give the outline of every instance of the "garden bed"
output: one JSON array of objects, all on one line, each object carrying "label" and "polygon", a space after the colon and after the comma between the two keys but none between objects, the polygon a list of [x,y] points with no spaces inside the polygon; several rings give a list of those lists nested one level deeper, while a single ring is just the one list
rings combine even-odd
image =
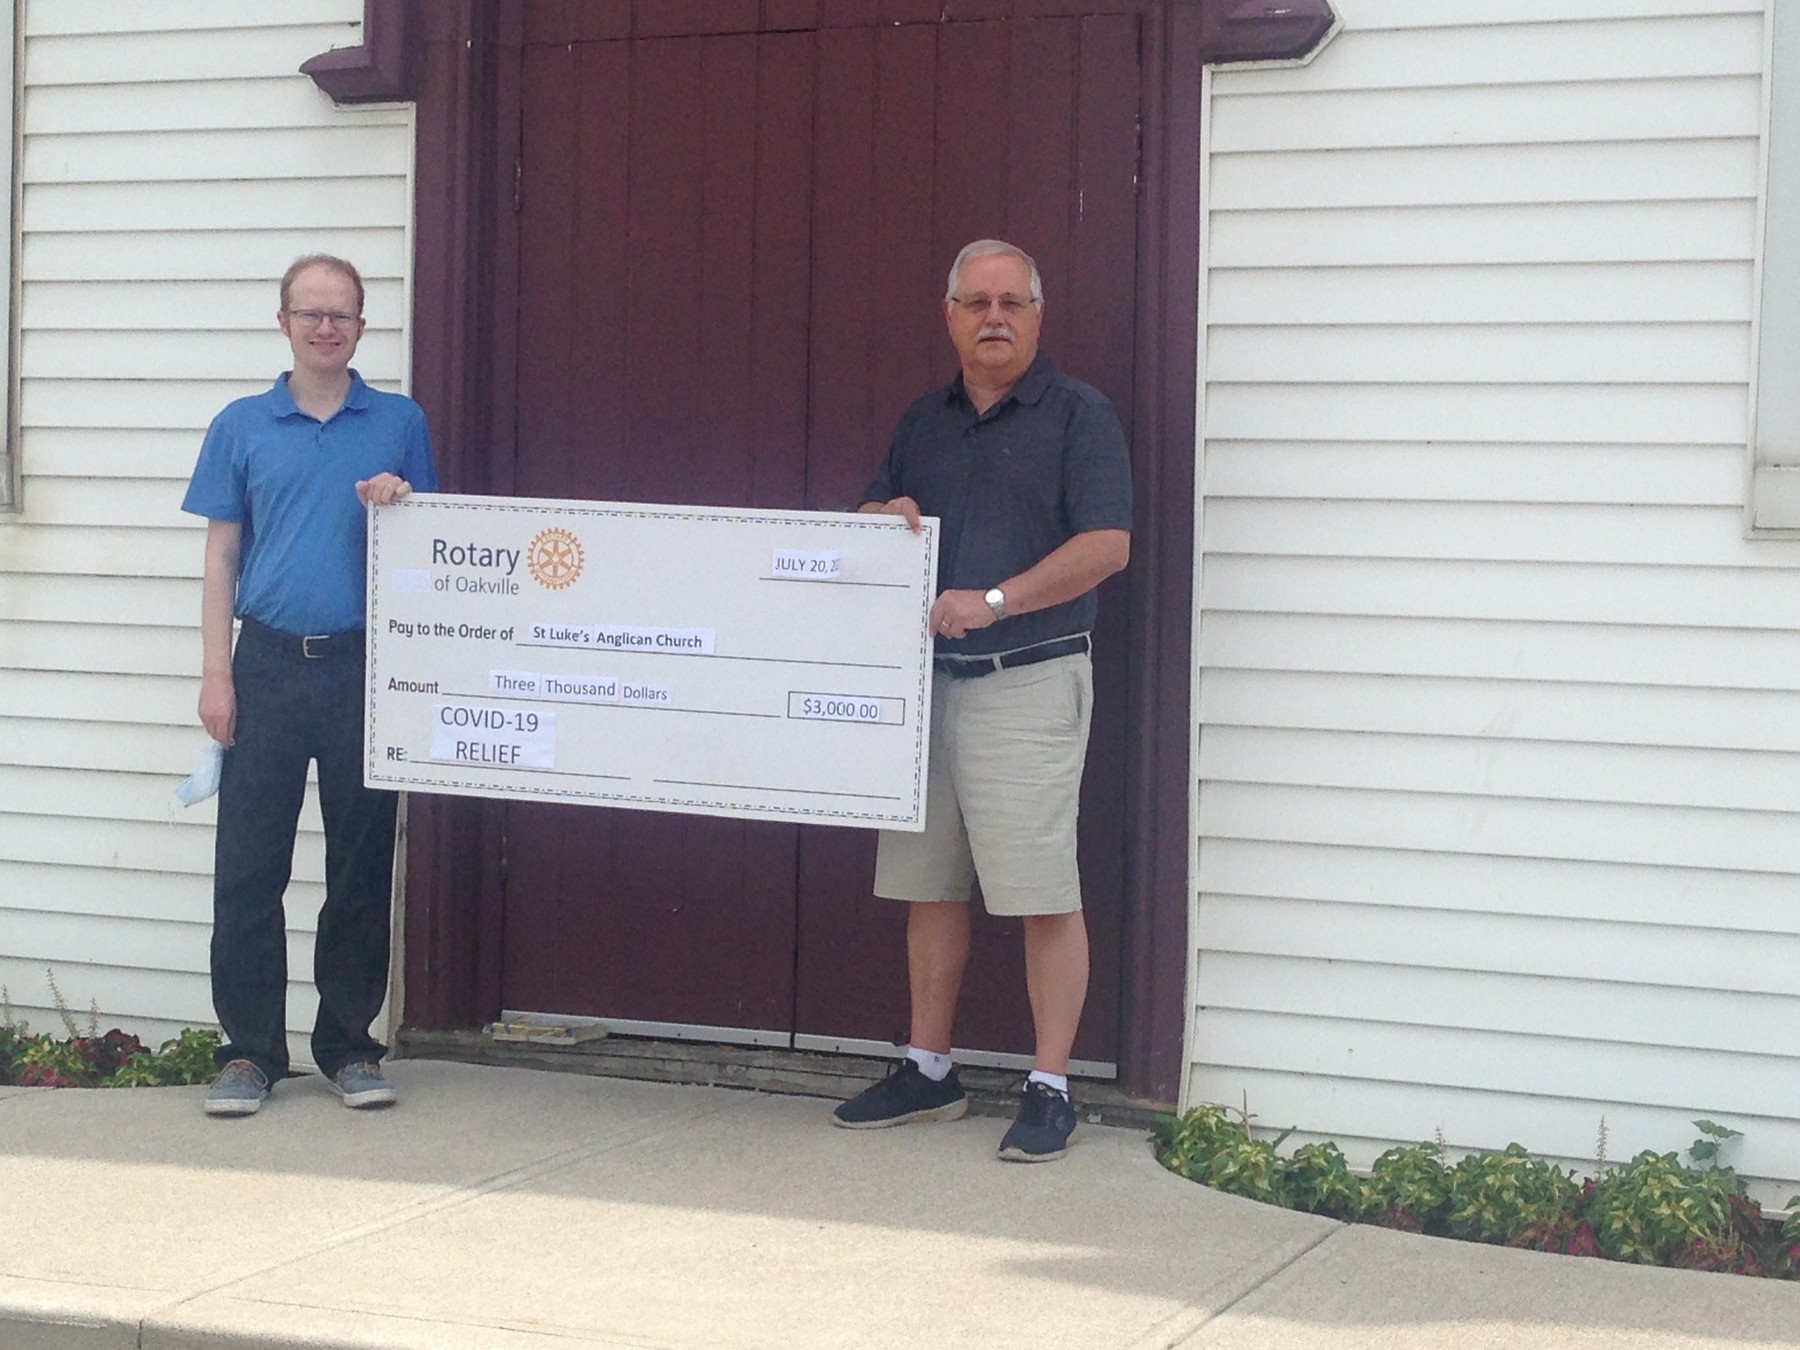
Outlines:
[{"label": "garden bed", "polygon": [[1272,1141],[1253,1137],[1241,1112],[1201,1105],[1159,1127],[1155,1145],[1160,1162],[1178,1175],[1239,1196],[1351,1222],[1547,1252],[1681,1268],[1800,1279],[1800,1195],[1789,1201],[1786,1221],[1765,1215],[1732,1169],[1718,1164],[1719,1148],[1738,1133],[1704,1120],[1686,1164],[1674,1153],[1641,1152],[1628,1163],[1611,1166],[1604,1161],[1604,1125],[1596,1175],[1582,1180],[1516,1145],[1469,1153],[1452,1165],[1442,1142],[1396,1147],[1379,1156],[1366,1177],[1352,1171],[1340,1149],[1330,1141],[1303,1145],[1284,1158],[1277,1150],[1286,1135]]}]

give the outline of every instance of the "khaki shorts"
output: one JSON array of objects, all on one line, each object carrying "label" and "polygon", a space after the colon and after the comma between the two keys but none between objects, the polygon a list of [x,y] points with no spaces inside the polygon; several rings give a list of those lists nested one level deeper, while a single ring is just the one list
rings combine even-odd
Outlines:
[{"label": "khaki shorts", "polygon": [[989,913],[1006,916],[1070,913],[1082,908],[1075,844],[1079,795],[1092,707],[1092,660],[1085,652],[965,680],[934,673],[925,832],[880,831],[874,893],[880,897],[913,901],[967,901],[977,874]]}]

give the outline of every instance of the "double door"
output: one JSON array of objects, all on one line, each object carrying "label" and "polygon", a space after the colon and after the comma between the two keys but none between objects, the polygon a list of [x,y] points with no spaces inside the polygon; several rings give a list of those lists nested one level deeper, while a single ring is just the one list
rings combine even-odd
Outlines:
[{"label": "double door", "polygon": [[[856,506],[904,406],[955,373],[939,304],[949,262],[963,242],[992,235],[1036,255],[1047,287],[1044,348],[1061,367],[1109,393],[1130,426],[1136,281],[1139,18],[1130,4],[1038,4],[1083,13],[946,22],[936,0],[915,20],[827,0],[776,26],[773,4],[525,5],[519,51],[516,250],[516,352],[513,450],[494,478],[517,495],[837,511]],[[867,831],[514,802],[503,806],[502,1006],[595,1016],[683,1033],[824,1049],[906,1039],[903,906],[871,897],[875,836]],[[1096,1065],[1117,1060],[1120,922],[1124,903],[1126,615],[1121,577],[1104,587],[1096,650],[1096,700],[1079,844],[1094,960],[1090,1002],[1075,1056]],[[962,1045],[1004,1055],[1031,1050],[1019,923],[989,920],[979,913],[957,1037]]]}]

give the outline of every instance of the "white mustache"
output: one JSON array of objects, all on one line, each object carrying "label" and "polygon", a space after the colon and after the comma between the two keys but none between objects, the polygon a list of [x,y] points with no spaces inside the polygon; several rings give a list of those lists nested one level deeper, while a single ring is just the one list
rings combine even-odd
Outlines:
[{"label": "white mustache", "polygon": [[992,338],[1001,338],[1010,340],[1014,337],[1009,326],[989,324],[982,327],[977,334],[978,340]]}]

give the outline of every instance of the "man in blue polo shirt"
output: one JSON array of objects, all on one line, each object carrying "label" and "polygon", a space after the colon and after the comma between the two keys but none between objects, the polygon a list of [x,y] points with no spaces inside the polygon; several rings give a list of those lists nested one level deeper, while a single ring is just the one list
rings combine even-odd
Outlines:
[{"label": "man in blue polo shirt", "polygon": [[[369,1034],[386,990],[396,796],[362,785],[366,506],[437,488],[423,412],[411,399],[370,389],[349,364],[364,329],[362,279],[350,262],[317,253],[297,260],[282,279],[278,323],[293,352],[293,367],[266,392],[228,404],[209,427],[182,509],[208,519],[202,603],[203,674],[198,713],[207,732],[225,748],[219,793],[211,964],[214,1005],[226,1038],[204,1110],[221,1117],[254,1114],[287,1071],[285,894],[310,760],[316,762],[326,845],[326,892],[314,944],[314,978],[320,1002],[310,1045],[317,1064],[348,1107],[385,1106],[396,1098],[379,1065],[386,1049]],[[233,652],[233,616],[242,629]]]},{"label": "man in blue polo shirt", "polygon": [[1012,244],[986,239],[964,247],[950,271],[943,312],[962,370],[950,385],[919,400],[904,415],[861,511],[900,514],[917,530],[922,513],[940,519],[939,594],[928,614],[936,642],[926,832],[880,834],[875,894],[907,901],[911,1044],[897,1071],[836,1109],[837,1124],[862,1129],[961,1117],[967,1106],[951,1060],[954,1013],[970,946],[970,890],[978,875],[988,912],[1021,918],[1036,1047],[1017,1118],[1002,1140],[1000,1158],[1033,1163],[1063,1156],[1078,1120],[1065,1076],[1087,990],[1089,959],[1076,859],[1076,820],[1092,700],[1090,633],[1097,611],[1096,587],[1130,558],[1131,484],[1125,437],[1110,402],[1094,389],[1059,373],[1038,349],[1044,294],[1035,262]]}]

